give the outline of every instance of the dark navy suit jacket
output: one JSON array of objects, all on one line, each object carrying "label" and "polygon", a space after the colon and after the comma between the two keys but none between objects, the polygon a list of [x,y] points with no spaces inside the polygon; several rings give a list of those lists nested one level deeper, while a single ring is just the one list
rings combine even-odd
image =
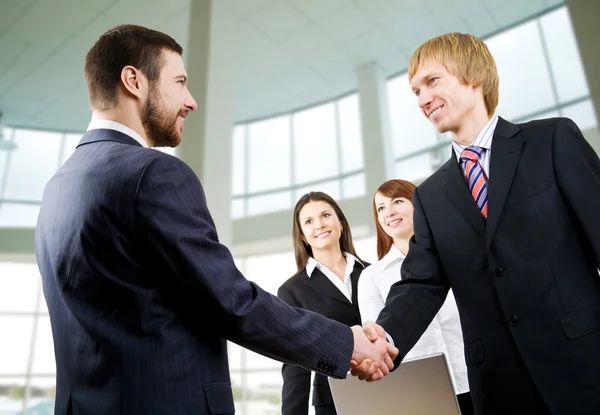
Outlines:
[{"label": "dark navy suit jacket", "polygon": [[488,217],[483,219],[465,183],[464,175],[454,154],[443,166],[416,189],[413,195],[415,232],[407,256],[402,265],[402,280],[392,286],[378,321],[391,336],[403,357],[413,347],[442,305],[451,286],[460,314],[471,395],[476,413],[488,415],[551,413],[555,415],[596,415],[600,413],[600,280],[597,267],[600,262],[600,160],[573,122],[565,118],[539,120],[517,125],[500,118],[493,136],[489,181]]},{"label": "dark navy suit jacket", "polygon": [[353,346],[352,334],[348,326],[307,311],[291,307],[247,280],[238,272],[228,249],[219,243],[200,182],[190,168],[178,158],[142,146],[129,136],[112,130],[87,131],[74,154],[46,185],[35,235],[35,250],[51,318],[57,369],[56,414],[92,415],[143,414],[233,414],[234,410],[227,358],[226,339],[282,362],[294,362],[308,369],[337,378],[346,377]]}]

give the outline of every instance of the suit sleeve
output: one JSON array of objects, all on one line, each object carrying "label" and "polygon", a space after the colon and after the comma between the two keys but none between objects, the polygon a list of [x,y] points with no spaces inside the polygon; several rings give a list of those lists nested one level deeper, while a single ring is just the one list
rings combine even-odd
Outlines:
[{"label": "suit sleeve", "polygon": [[417,188],[413,194],[414,216],[414,234],[409,243],[409,251],[401,267],[402,279],[391,286],[385,305],[377,321],[393,339],[395,346],[401,351],[395,362],[396,366],[413,347],[427,328],[443,304],[450,287],[445,271],[440,260],[430,228],[419,198]]},{"label": "suit sleeve", "polygon": [[[282,391],[282,415],[307,415],[309,408],[309,400],[310,390],[311,372],[301,367],[284,363],[282,367],[283,384]],[[278,291],[278,296],[289,305],[295,307],[300,307],[290,290],[285,287],[280,287]]]},{"label": "suit sleeve", "polygon": [[595,256],[596,266],[600,267],[600,160],[575,123],[571,119],[561,118],[556,123],[553,140],[553,154],[556,178],[559,188],[579,223],[589,242]]},{"label": "suit sleeve", "polygon": [[[213,221],[207,207],[203,190],[197,177],[187,165],[177,158],[160,153],[146,167],[140,178],[136,195],[135,220],[136,235],[145,250],[145,258],[165,275],[164,281],[157,282],[159,289],[173,301],[185,318],[198,323],[198,330],[209,336],[225,338],[255,352],[283,362],[290,362],[332,377],[345,378],[353,350],[353,336],[349,327],[309,311],[293,308],[249,281],[237,270],[229,250],[219,242]],[[317,367],[318,361],[326,361],[334,371],[327,373]]]}]

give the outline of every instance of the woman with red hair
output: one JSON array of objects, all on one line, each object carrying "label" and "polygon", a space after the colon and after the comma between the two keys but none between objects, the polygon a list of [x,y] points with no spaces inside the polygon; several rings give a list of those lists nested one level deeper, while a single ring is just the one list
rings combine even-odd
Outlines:
[{"label": "woman with red hair", "polygon": [[[413,183],[404,180],[394,179],[381,184],[374,196],[373,203],[374,216],[377,232],[377,251],[379,261],[366,268],[362,273],[358,285],[358,300],[362,321],[376,321],[379,313],[383,308],[391,286],[401,279],[401,265],[409,249],[409,241],[414,234],[412,197],[415,187]],[[457,307],[451,290],[444,304],[422,337],[403,359],[408,359],[420,357],[440,352],[445,353],[462,415],[474,413],[470,397],[461,326]]]}]

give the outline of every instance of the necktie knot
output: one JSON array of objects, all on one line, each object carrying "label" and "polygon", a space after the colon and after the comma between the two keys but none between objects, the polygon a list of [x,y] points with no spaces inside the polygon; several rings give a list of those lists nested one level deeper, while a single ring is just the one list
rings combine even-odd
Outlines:
[{"label": "necktie knot", "polygon": [[474,146],[469,146],[463,150],[460,157],[463,162],[468,162],[466,161],[471,160],[476,162],[480,159],[482,155],[484,150],[480,147]]}]

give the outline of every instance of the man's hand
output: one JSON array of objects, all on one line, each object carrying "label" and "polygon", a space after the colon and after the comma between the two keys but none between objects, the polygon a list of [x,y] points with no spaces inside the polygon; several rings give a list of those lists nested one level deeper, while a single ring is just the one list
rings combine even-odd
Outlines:
[{"label": "man's hand", "polygon": [[[383,368],[378,361],[368,358],[361,360],[355,359],[356,349],[356,333],[355,336],[355,351],[351,363],[351,375],[358,376],[360,380],[367,380],[367,382],[379,380],[389,373],[389,370],[393,369],[393,361],[399,353],[399,350],[387,342],[385,331],[382,327],[370,321],[364,323],[362,330],[366,337],[374,344],[384,344],[386,349]],[[354,328],[359,326],[352,327],[354,333]]]},{"label": "man's hand", "polygon": [[[382,328],[371,323],[371,324],[364,329],[359,326],[355,326],[351,327],[354,337],[354,350],[351,363],[351,372],[353,376],[358,376],[360,380],[374,381],[383,378],[394,367],[393,360],[399,353],[397,349],[389,344],[385,338],[385,333]],[[383,337],[378,336],[381,331],[383,333]]]}]

